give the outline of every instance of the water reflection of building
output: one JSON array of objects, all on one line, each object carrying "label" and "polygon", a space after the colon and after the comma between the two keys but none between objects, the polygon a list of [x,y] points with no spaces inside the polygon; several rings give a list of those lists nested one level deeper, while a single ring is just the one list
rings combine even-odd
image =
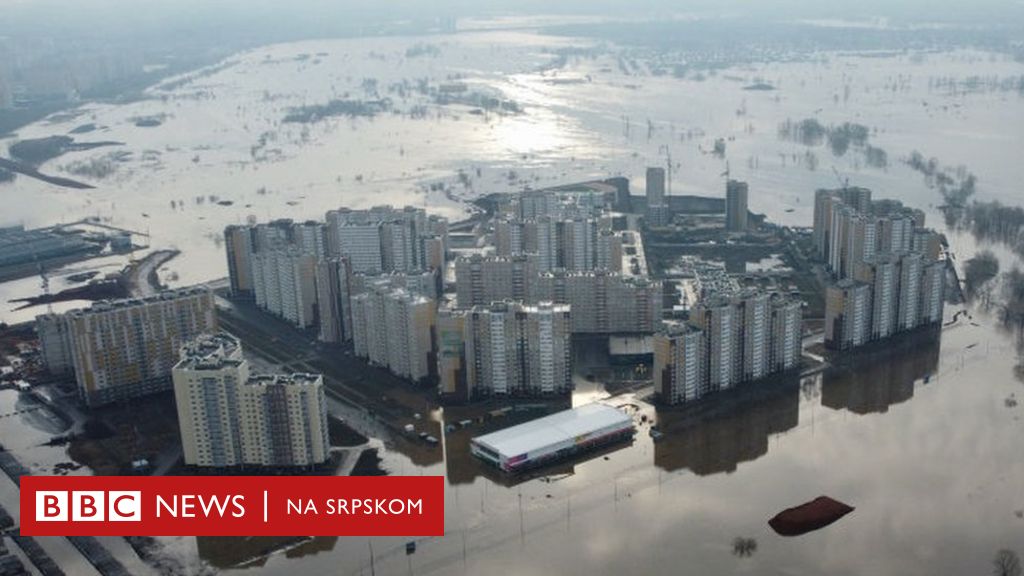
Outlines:
[{"label": "water reflection of building", "polygon": [[716,395],[712,401],[681,409],[659,410],[656,417],[657,428],[665,435],[654,446],[654,463],[658,467],[669,472],[687,468],[700,476],[735,471],[739,463],[754,460],[767,454],[769,436],[791,430],[798,425],[800,388],[797,376],[790,376],[762,385],[743,387]]},{"label": "water reflection of building", "polygon": [[845,360],[843,364],[831,368],[824,373],[822,379],[822,405],[837,410],[846,409],[856,414],[885,413],[891,405],[904,402],[913,397],[915,382],[926,378],[935,373],[939,361],[940,341],[938,330],[930,329],[909,334],[887,342],[885,348],[858,354]]},{"label": "water reflection of building", "polygon": [[201,536],[196,538],[197,549],[200,559],[216,569],[227,569],[238,568],[243,565],[247,568],[261,567],[265,565],[273,553],[283,551],[286,559],[299,558],[333,550],[338,541],[338,537],[308,537],[304,536],[270,537],[221,537]]}]

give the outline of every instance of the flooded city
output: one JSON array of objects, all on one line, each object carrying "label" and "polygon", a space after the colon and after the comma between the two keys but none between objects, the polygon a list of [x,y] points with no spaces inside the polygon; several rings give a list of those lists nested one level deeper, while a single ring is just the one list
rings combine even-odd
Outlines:
[{"label": "flooded city", "polygon": [[[218,294],[221,329],[261,326],[242,347],[255,372],[338,370],[337,394],[328,394],[327,410],[355,439],[335,446],[335,474],[444,476],[444,537],[154,537],[141,544],[114,537],[97,538],[131,574],[988,574],[1002,550],[1024,551],[1024,351],[1021,235],[990,233],[966,201],[951,211],[951,196],[1016,208],[1024,199],[1024,59],[974,46],[909,45],[893,50],[817,48],[698,66],[673,50],[610,40],[586,20],[494,18],[461,19],[457,29],[428,34],[307,40],[250,47],[202,68],[163,78],[128,102],[87,102],[33,122],[0,139],[0,157],[18,157],[17,142],[72,136],[35,165],[40,173],[90,185],[90,189],[58,184],[18,170],[0,184],[0,226],[39,228],[101,224],[130,235],[131,248],[104,251],[0,283],[0,324],[30,326],[38,315],[89,307],[93,299],[75,295],[36,305],[24,301],[120,274],[155,287],[228,286],[225,226],[323,219],[328,209],[414,206],[453,223],[487,216],[481,197],[626,176],[634,196],[643,195],[646,167],[667,167],[666,196],[723,197],[730,178],[749,183],[749,211],[771,226],[809,230],[815,223],[815,190],[860,187],[923,212],[926,225],[944,236],[957,290],[947,289],[942,321],[840,354],[825,351],[825,312],[804,310],[803,367],[676,406],[659,403],[649,360],[618,365],[607,351],[574,340],[571,395],[534,402],[488,398],[484,405],[444,402],[377,367],[362,367],[350,349],[324,348],[314,332],[285,332]],[[72,382],[0,389],[0,446],[33,475],[102,475],[95,462],[117,461],[104,437],[132,436],[157,470],[178,471],[177,430],[173,394],[158,403],[118,405],[147,414],[148,432],[129,420],[99,424],[78,401]],[[623,410],[637,427],[632,438],[520,474],[506,474],[471,454],[472,438],[596,400]],[[767,522],[780,511],[825,495],[854,509],[830,527],[797,537],[780,537]],[[707,258],[743,280],[795,276],[789,249],[773,246],[737,262],[714,252]],[[38,538],[67,574],[101,574],[62,538]],[[665,255],[652,243],[646,259],[664,278],[689,277],[693,256]],[[0,504],[10,514],[18,511],[18,488],[3,475]],[[996,272],[976,280],[970,262],[983,254],[996,262]],[[436,445],[402,432],[402,423],[431,435]],[[140,266],[147,254],[169,252]],[[353,402],[362,393],[376,405]]]}]

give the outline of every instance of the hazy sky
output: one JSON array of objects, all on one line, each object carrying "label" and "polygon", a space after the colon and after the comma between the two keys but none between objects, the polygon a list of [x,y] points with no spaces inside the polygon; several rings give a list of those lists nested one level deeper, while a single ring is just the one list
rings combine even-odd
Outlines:
[{"label": "hazy sky", "polygon": [[[774,22],[808,19],[842,19],[859,20],[883,18],[896,27],[907,23],[942,23],[966,27],[1008,26],[1018,31],[1024,29],[1024,0],[567,0],[326,0],[0,0],[0,37],[30,37],[67,40],[86,38],[101,41],[123,38],[147,43],[187,43],[243,46],[304,38],[342,36],[395,30],[394,22],[407,21],[402,33],[416,32],[434,23],[460,17],[537,14],[580,14],[663,21],[667,15],[688,14],[707,16],[747,17],[755,21]],[[1011,35],[1024,41],[1024,32]]]}]

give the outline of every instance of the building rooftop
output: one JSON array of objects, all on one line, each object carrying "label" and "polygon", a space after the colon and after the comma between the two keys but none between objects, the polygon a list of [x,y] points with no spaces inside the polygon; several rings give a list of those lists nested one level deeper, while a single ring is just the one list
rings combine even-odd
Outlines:
[{"label": "building rooftop", "polygon": [[212,292],[209,287],[202,285],[193,286],[164,291],[148,297],[97,301],[89,308],[69,310],[65,315],[69,316],[80,316],[93,313],[97,313],[126,308],[164,301],[173,300],[181,297],[192,296]]},{"label": "building rooftop", "polygon": [[507,457],[513,457],[529,453],[553,444],[573,439],[592,431],[611,426],[631,423],[631,417],[617,408],[598,403],[591,403],[573,409],[560,412],[495,432],[474,438],[473,442],[491,449]]},{"label": "building rooftop", "polygon": [[219,369],[226,365],[238,365],[242,360],[241,345],[237,338],[222,332],[215,334],[203,334],[185,344],[181,349],[181,359],[176,368],[182,369],[205,370],[214,370]]},{"label": "building rooftop", "polygon": [[250,386],[288,385],[313,385],[322,382],[322,375],[318,374],[302,373],[296,373],[288,375],[283,374],[257,375],[252,376],[247,380],[246,384]]}]

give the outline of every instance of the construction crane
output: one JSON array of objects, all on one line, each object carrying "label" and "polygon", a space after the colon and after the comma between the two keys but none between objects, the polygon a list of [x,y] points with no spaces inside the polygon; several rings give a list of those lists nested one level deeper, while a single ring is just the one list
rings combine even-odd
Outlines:
[{"label": "construction crane", "polygon": [[666,196],[671,196],[673,167],[671,153],[668,145],[663,144],[659,148],[659,153],[664,153],[666,160],[666,166],[667,170],[666,175]]},{"label": "construction crane", "polygon": [[838,180],[842,190],[847,190],[849,187],[849,177],[844,178],[842,177],[834,165],[833,164],[832,170],[837,179]]}]

